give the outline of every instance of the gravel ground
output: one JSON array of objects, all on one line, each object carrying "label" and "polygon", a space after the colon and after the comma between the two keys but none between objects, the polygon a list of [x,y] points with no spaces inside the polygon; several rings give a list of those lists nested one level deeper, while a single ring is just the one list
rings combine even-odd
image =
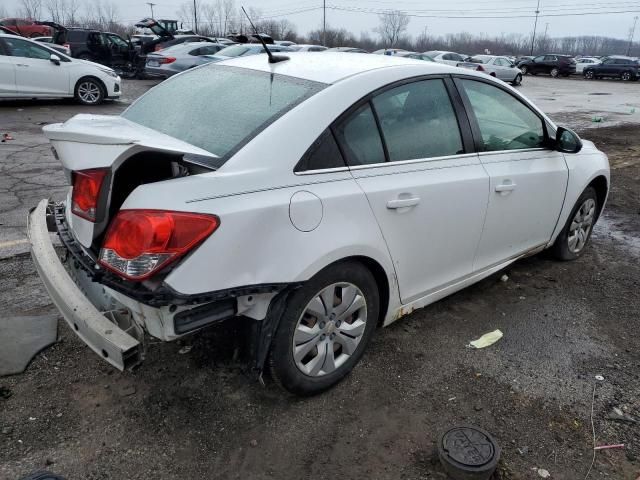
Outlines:
[{"label": "gravel ground", "polygon": [[[304,478],[339,478],[412,479],[445,478],[433,450],[439,432],[458,424],[476,424],[491,432],[503,448],[498,475],[499,479],[536,479],[538,467],[548,470],[554,479],[583,479],[592,460],[591,404],[598,444],[625,443],[625,449],[598,452],[591,478],[635,479],[640,473],[640,425],[608,419],[615,406],[640,420],[639,284],[640,274],[640,141],[634,113],[625,122],[615,121],[592,125],[584,119],[618,107],[607,105],[579,112],[550,111],[551,115],[579,129],[611,157],[613,186],[606,212],[596,228],[589,250],[576,262],[558,263],[543,253],[516,263],[506,270],[444,300],[408,316],[376,334],[360,365],[341,385],[320,396],[304,400],[289,396],[268,381],[263,388],[245,369],[242,338],[246,335],[246,324],[233,321],[178,343],[151,345],[148,360],[134,372],[119,373],[100,360],[61,323],[58,343],[36,357],[25,374],[0,379],[0,478],[12,480],[39,468],[58,472],[70,479],[205,478],[295,479]],[[0,311],[4,315],[31,315],[55,312],[23,248],[25,209],[47,194],[62,195],[64,182],[58,165],[50,155],[37,123],[61,120],[84,110],[66,102],[0,103],[0,131],[10,130],[17,140],[0,145]],[[593,84],[605,91],[629,87],[615,82],[587,82],[526,77],[523,91],[536,101],[543,84],[570,90]],[[464,347],[469,341],[499,327],[505,337],[490,348],[475,351]],[[126,82],[132,99],[152,82]],[[638,102],[640,88],[637,84],[622,103]],[[127,101],[106,105],[100,112],[116,113]],[[178,353],[185,344],[193,347],[187,354]]]}]

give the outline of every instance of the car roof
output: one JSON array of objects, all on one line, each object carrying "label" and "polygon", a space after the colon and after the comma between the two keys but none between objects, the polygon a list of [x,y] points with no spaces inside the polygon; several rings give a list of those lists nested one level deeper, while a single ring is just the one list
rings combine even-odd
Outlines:
[{"label": "car roof", "polygon": [[436,74],[461,72],[458,68],[442,64],[403,57],[357,53],[330,52],[326,51],[320,56],[309,55],[302,52],[287,52],[289,60],[270,65],[265,55],[257,55],[238,57],[221,62],[216,65],[227,65],[268,72],[276,73],[328,84],[336,83],[346,78],[378,69],[412,65],[421,67],[421,74]]}]

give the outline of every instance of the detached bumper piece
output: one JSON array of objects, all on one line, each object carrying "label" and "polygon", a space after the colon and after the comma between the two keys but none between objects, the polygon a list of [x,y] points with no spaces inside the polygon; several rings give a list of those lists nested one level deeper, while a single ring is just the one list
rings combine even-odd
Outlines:
[{"label": "detached bumper piece", "polygon": [[52,300],[68,324],[83,341],[95,352],[118,369],[123,370],[142,361],[143,345],[103,315],[88,299],[70,277],[58,256],[50,239],[47,226],[47,210],[51,211],[47,200],[43,200],[28,215],[28,235],[31,246],[31,254],[37,270]]}]

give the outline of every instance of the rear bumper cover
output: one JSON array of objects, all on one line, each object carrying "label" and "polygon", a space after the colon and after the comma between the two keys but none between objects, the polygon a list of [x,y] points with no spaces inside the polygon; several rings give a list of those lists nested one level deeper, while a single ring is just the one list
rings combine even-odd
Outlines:
[{"label": "rear bumper cover", "polygon": [[101,313],[80,289],[67,272],[57,254],[50,239],[47,224],[48,200],[43,200],[28,215],[28,235],[31,247],[31,255],[39,275],[52,300],[72,330],[94,351],[112,365],[121,370],[133,366],[142,361],[143,345],[135,338],[123,330]]}]

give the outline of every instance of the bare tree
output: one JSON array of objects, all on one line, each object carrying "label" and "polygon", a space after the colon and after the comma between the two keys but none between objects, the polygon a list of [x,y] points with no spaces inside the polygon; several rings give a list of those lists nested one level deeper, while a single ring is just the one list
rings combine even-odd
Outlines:
[{"label": "bare tree", "polygon": [[32,19],[39,19],[42,12],[42,0],[20,0],[20,7],[19,11],[21,16]]},{"label": "bare tree", "polygon": [[409,16],[405,13],[398,10],[394,10],[379,16],[380,25],[373,31],[379,34],[384,44],[389,47],[394,47],[406,31],[410,20]]}]

